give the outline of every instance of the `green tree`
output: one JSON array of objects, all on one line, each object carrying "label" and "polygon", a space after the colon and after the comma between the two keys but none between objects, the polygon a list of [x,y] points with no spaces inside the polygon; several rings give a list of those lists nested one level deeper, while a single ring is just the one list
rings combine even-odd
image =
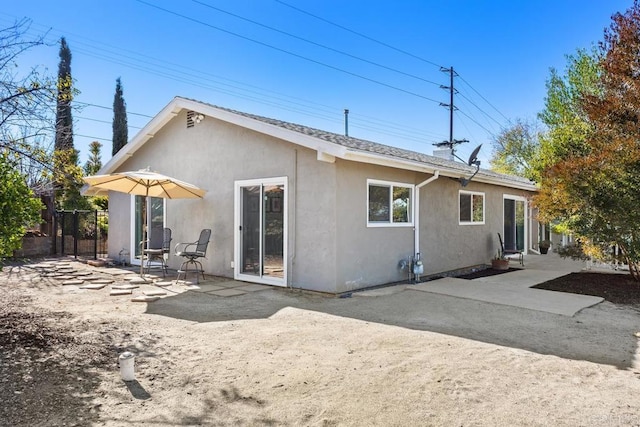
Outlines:
[{"label": "green tree", "polygon": [[28,39],[23,38],[30,30],[30,20],[21,20],[10,26],[0,29],[0,150],[13,153],[18,163],[16,167],[25,176],[30,187],[40,194],[46,193],[51,190],[52,163],[51,154],[53,150],[52,142],[53,122],[52,112],[56,97],[56,89],[55,80],[43,75],[37,67],[24,71],[19,65],[18,59],[22,54],[35,47],[43,44],[42,38]]},{"label": "green tree", "polygon": [[102,168],[101,155],[101,149],[102,145],[99,141],[94,141],[90,143],[89,150],[90,154],[88,159],[84,166],[84,171],[85,175],[94,175]]},{"label": "green tree", "polygon": [[113,129],[113,142],[112,155],[115,155],[128,141],[128,129],[126,108],[126,104],[124,99],[122,86],[120,78],[117,78],[113,106],[113,112],[114,114],[112,127]]},{"label": "green tree", "polygon": [[80,194],[80,190],[83,184],[82,177],[82,170],[78,164],[78,153],[73,144],[73,132],[72,101],[77,92],[74,88],[71,73],[71,51],[64,37],[60,39],[59,63],[57,87],[56,132],[54,158],[54,177],[56,185],[56,202],[59,208],[70,210],[75,209],[90,209],[91,205],[87,199]]},{"label": "green tree", "polygon": [[503,129],[492,141],[493,149],[492,157],[490,160],[491,169],[497,172],[525,177],[533,181],[539,181],[541,172],[539,166],[540,145],[539,138],[541,131],[539,131],[536,124],[521,120],[517,120],[511,127]]},{"label": "green tree", "polygon": [[70,49],[64,37],[62,37],[60,41],[58,77],[57,107],[56,112],[56,128],[55,149],[61,151],[74,150],[73,137],[73,126],[72,109],[71,105],[74,95],[73,86],[73,82],[71,74],[71,61],[72,57]]},{"label": "green tree", "polygon": [[23,237],[27,227],[38,223],[40,219],[40,212],[42,205],[39,199],[35,198],[33,193],[27,184],[25,178],[17,169],[18,162],[7,151],[0,153],[0,180],[2,184],[0,194],[0,231],[0,258],[8,257],[13,255],[13,251],[21,247]]},{"label": "green tree", "polygon": [[[537,202],[544,216],[562,219],[574,233],[583,238],[590,253],[602,256],[614,244],[619,246],[634,278],[640,281],[640,212],[637,208],[640,204],[640,193],[637,182],[640,171],[640,82],[640,6],[636,0],[632,7],[623,14],[619,13],[612,17],[614,23],[605,31],[604,40],[600,45],[598,76],[596,80],[588,80],[591,86],[577,87],[579,92],[573,100],[576,114],[571,122],[573,133],[566,132],[554,148],[555,161],[545,172]],[[559,121],[558,129],[562,129],[563,122]]]}]

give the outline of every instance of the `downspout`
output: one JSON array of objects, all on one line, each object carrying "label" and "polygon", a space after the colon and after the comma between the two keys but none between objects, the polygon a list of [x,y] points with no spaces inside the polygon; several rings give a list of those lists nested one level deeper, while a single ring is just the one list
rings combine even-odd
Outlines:
[{"label": "downspout", "polygon": [[433,176],[422,182],[416,186],[416,190],[414,208],[414,255],[417,255],[420,251],[419,225],[420,219],[420,189],[425,186],[439,178],[439,170],[435,170]]},{"label": "downspout", "polygon": [[[289,229],[293,231],[293,239],[291,239],[291,251],[289,255],[290,259],[290,268],[287,269],[288,273],[288,282],[287,286],[293,289],[294,277],[294,273],[297,251],[296,253],[297,230],[297,199],[298,191],[297,193],[298,179],[298,150],[294,149],[293,188],[294,188],[290,203],[293,214],[291,215],[293,224],[289,225]],[[290,191],[290,185],[287,190]],[[289,232],[289,234],[289,240],[291,237]]]}]

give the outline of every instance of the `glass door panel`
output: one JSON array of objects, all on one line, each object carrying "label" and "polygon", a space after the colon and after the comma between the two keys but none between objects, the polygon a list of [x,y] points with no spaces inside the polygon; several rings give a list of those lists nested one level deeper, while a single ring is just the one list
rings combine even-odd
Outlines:
[{"label": "glass door panel", "polygon": [[282,278],[284,273],[283,255],[284,243],[283,239],[284,229],[283,199],[284,193],[284,185],[272,185],[263,187],[264,195],[264,233],[263,256],[264,260],[262,274],[268,276]]},{"label": "glass door panel", "polygon": [[525,200],[504,199],[503,204],[503,229],[504,245],[506,250],[514,250],[525,251]]},{"label": "glass door panel", "polygon": [[151,243],[150,247],[154,247],[154,242],[160,242],[158,247],[162,247],[163,229],[165,226],[165,200],[161,198],[150,197],[145,201],[145,196],[134,196],[134,216],[133,223],[134,225],[132,247],[133,259],[136,263],[140,263],[141,243],[143,238],[142,225],[142,219],[143,211],[146,216],[147,230],[147,240]]},{"label": "glass door panel", "polygon": [[260,248],[261,244],[260,240],[261,208],[260,202],[261,186],[248,186],[241,188],[241,203],[242,207],[241,224],[241,254],[242,258],[241,267],[241,272],[244,274],[254,275],[259,276],[261,271]]},{"label": "glass door panel", "polygon": [[236,186],[236,218],[239,234],[236,243],[236,251],[238,263],[236,274],[236,278],[263,283],[284,286],[286,277],[285,266],[286,251],[285,240],[286,204],[285,200],[286,186],[282,178],[269,179],[252,181],[243,181]]}]

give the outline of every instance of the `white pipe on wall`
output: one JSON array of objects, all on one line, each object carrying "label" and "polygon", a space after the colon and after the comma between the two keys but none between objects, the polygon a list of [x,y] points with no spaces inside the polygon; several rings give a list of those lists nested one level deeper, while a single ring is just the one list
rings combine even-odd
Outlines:
[{"label": "white pipe on wall", "polygon": [[433,176],[422,182],[415,187],[416,191],[415,192],[414,215],[414,255],[420,252],[419,224],[420,214],[420,189],[425,186],[439,178],[439,170],[435,170]]}]

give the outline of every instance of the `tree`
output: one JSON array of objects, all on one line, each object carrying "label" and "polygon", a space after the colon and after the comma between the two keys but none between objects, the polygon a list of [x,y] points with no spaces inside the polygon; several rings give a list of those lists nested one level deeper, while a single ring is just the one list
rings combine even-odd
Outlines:
[{"label": "tree", "polygon": [[64,37],[60,39],[59,63],[57,89],[57,99],[55,135],[54,168],[54,175],[56,186],[56,203],[60,208],[69,210],[74,209],[90,209],[91,205],[79,192],[83,184],[82,177],[82,170],[78,164],[78,153],[73,144],[73,134],[72,103],[74,96],[77,92],[74,88],[71,73],[71,51]]},{"label": "tree", "polygon": [[16,166],[26,178],[29,186],[41,195],[51,190],[52,158],[53,107],[56,95],[55,80],[42,75],[38,67],[23,72],[17,61],[20,55],[33,48],[43,44],[43,38],[27,40],[23,38],[30,28],[30,21],[22,20],[6,28],[0,29],[0,151],[13,153],[17,162]]},{"label": "tree", "polygon": [[7,152],[2,152],[0,156],[0,182],[2,182],[2,191],[0,191],[0,228],[0,258],[8,257],[13,255],[13,251],[20,248],[22,244],[22,239],[28,226],[38,223],[40,216],[41,203],[39,199],[35,198],[33,193],[27,185],[25,177],[18,172],[15,154],[11,155]]},{"label": "tree", "polygon": [[94,175],[102,168],[101,155],[101,150],[102,144],[97,141],[91,142],[89,147],[90,155],[87,161],[84,166],[84,171],[85,175]]},{"label": "tree", "polygon": [[600,45],[599,73],[594,85],[588,89],[582,88],[575,99],[575,107],[581,124],[575,128],[579,130],[562,141],[567,143],[556,150],[557,161],[546,170],[537,204],[546,217],[558,217],[565,221],[573,232],[584,238],[588,248],[596,253],[604,254],[614,244],[620,248],[634,278],[640,281],[640,212],[637,208],[640,202],[637,180],[640,170],[640,6],[637,0],[624,14],[618,13],[612,17],[613,23],[605,32],[604,40]]},{"label": "tree", "polygon": [[[102,144],[97,141],[93,141],[90,145],[90,156],[84,166],[84,171],[85,175],[95,175],[102,168],[101,155],[101,150]],[[92,209],[105,210],[108,208],[108,200],[106,196],[93,196],[88,199]]]},{"label": "tree", "polygon": [[117,78],[116,83],[116,88],[114,98],[113,109],[114,115],[112,127],[113,129],[113,142],[112,155],[115,155],[128,141],[128,129],[126,109],[126,104],[123,95],[123,91],[120,78]]},{"label": "tree", "polygon": [[73,140],[73,122],[71,104],[73,97],[73,83],[71,75],[71,62],[72,54],[63,36],[60,41],[58,77],[57,86],[58,84],[56,119],[56,128],[55,149],[62,151],[70,150],[74,149]]},{"label": "tree", "polygon": [[490,160],[491,169],[497,172],[525,177],[533,181],[539,181],[539,177],[540,171],[538,166],[539,162],[540,143],[539,138],[540,133],[536,124],[521,120],[517,120],[511,127],[503,129],[492,141],[493,149],[492,157]]}]

